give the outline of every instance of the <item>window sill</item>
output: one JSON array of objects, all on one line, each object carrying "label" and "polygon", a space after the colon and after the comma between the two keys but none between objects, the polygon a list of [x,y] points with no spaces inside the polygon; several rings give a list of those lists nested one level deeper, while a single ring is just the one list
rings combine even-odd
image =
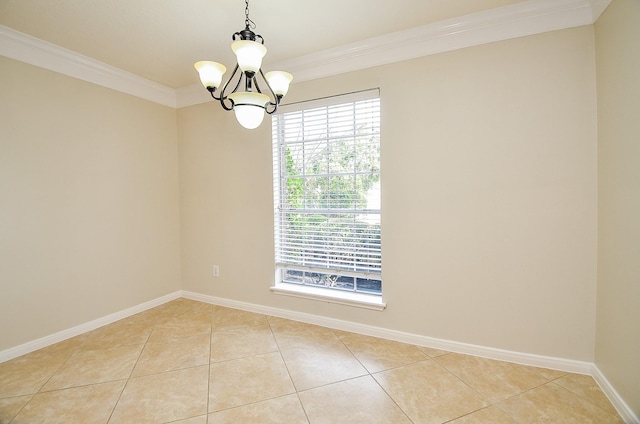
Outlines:
[{"label": "window sill", "polygon": [[293,284],[280,283],[270,288],[276,294],[322,301],[356,307],[380,311],[386,309],[386,303],[383,302],[381,296],[335,290],[318,287],[305,286]]}]

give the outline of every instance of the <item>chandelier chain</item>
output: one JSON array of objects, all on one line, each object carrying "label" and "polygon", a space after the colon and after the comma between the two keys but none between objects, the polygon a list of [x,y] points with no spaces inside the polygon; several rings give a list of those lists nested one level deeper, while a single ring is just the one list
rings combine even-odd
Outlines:
[{"label": "chandelier chain", "polygon": [[256,25],[249,17],[249,5],[248,0],[245,0],[245,5],[246,3],[245,10],[245,22],[246,28],[256,29]]}]

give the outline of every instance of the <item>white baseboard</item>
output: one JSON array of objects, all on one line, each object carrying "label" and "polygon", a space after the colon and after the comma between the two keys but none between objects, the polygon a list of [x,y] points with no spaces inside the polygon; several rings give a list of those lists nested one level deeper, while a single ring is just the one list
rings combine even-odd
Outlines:
[{"label": "white baseboard", "polygon": [[222,298],[186,291],[178,291],[91,321],[15,347],[0,351],[0,363],[84,333],[182,297],[211,304],[233,308],[327,327],[436,349],[488,358],[492,359],[592,376],[626,423],[640,423],[639,419],[624,401],[595,364],[589,362],[510,351],[483,346],[440,339],[372,326],[300,312],[281,309]]},{"label": "white baseboard", "polygon": [[617,411],[626,423],[632,424],[636,424],[640,423],[640,419],[620,396],[601,371],[595,364],[593,364],[591,374],[592,376],[603,392],[611,402]]},{"label": "white baseboard", "polygon": [[91,321],[26,343],[15,347],[0,351],[0,363],[68,339],[128,317],[176,299],[181,297],[181,292],[177,291],[166,295],[137,305],[126,309]]},{"label": "white baseboard", "polygon": [[182,296],[189,299],[232,308],[313,324],[335,329],[346,331],[442,350],[526,365],[592,376],[626,423],[633,424],[640,424],[640,420],[618,394],[595,364],[589,362],[517,352],[470,344],[440,339],[346,321],[304,313],[270,307],[216,297],[187,291],[183,291]]},{"label": "white baseboard", "polygon": [[590,375],[592,370],[593,364],[589,362],[510,351],[488,347],[440,339],[346,321],[305,313],[286,310],[232,300],[192,292],[182,291],[183,297],[212,304],[234,308],[322,326],[401,342],[442,350],[521,364],[558,370],[567,372]]}]

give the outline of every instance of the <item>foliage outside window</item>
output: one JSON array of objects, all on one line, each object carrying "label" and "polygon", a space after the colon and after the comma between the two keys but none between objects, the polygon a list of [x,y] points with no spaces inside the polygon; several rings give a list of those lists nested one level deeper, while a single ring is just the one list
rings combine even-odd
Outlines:
[{"label": "foliage outside window", "polygon": [[322,287],[364,293],[381,294],[380,157],[380,107],[378,95],[376,91],[334,98],[322,105],[304,103],[295,105],[273,117],[275,228],[275,248],[279,282]]}]

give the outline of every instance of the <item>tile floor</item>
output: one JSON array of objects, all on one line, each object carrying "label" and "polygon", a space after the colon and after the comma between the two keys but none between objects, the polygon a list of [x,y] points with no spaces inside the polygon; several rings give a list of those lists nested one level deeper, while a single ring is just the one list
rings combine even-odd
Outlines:
[{"label": "tile floor", "polygon": [[242,423],[435,423],[622,423],[621,419],[591,377],[450,353],[182,299],[161,306],[57,344],[0,364],[0,424],[45,423],[181,423],[185,424]]}]

